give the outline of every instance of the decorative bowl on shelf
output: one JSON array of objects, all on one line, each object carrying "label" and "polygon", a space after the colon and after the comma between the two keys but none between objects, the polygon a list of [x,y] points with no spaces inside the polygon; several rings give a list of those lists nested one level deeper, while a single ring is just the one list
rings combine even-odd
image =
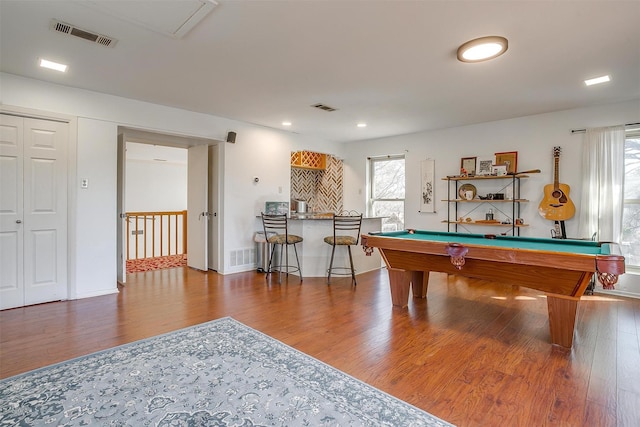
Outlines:
[{"label": "decorative bowl on shelf", "polygon": [[[477,194],[477,190],[475,186],[471,184],[467,183],[462,185],[461,185],[458,190],[458,194],[462,200],[471,200],[475,198]],[[467,197],[469,193],[468,194],[469,191],[472,197],[470,198]]]}]

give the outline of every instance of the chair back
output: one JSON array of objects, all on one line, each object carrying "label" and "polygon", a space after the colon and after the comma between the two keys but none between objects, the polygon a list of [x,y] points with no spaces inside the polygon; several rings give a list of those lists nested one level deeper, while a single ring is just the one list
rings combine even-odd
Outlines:
[{"label": "chair back", "polygon": [[333,220],[334,238],[334,242],[337,242],[339,237],[349,236],[355,238],[355,245],[357,245],[360,237],[361,224],[362,220],[362,214],[342,213],[338,215],[334,215]]},{"label": "chair back", "polygon": [[280,235],[284,235],[288,237],[287,214],[269,214],[261,213],[262,217],[263,227],[266,241],[269,241],[269,236],[275,234]]}]

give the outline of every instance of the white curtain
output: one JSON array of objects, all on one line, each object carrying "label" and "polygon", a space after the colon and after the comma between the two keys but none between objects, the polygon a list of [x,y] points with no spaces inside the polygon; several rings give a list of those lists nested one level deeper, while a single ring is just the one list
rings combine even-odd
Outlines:
[{"label": "white curtain", "polygon": [[581,237],[589,238],[595,233],[598,241],[605,241],[620,242],[622,225],[623,205],[624,162],[625,130],[624,125],[604,128],[587,129],[584,139],[582,193],[579,221],[579,233]]}]

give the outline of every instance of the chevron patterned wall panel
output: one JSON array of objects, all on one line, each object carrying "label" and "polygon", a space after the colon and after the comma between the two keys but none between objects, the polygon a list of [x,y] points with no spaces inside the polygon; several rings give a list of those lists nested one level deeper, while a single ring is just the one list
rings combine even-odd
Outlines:
[{"label": "chevron patterned wall panel", "polygon": [[296,168],[291,168],[291,198],[307,201],[309,209],[314,212],[331,212],[338,213],[342,210],[343,204],[343,165],[342,161],[332,156],[327,156],[327,166],[325,170],[312,170]]}]

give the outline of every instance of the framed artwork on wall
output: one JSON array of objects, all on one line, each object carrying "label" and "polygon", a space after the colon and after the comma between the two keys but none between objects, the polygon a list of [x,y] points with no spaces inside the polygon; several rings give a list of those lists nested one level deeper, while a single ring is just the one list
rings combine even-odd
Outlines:
[{"label": "framed artwork on wall", "polygon": [[435,160],[431,159],[426,159],[421,162],[421,197],[420,212],[427,213],[434,213],[435,211],[434,189],[435,173]]},{"label": "framed artwork on wall", "polygon": [[517,173],[517,151],[512,152],[501,152],[495,153],[495,165],[505,165],[507,168],[507,173],[513,173],[513,174]]}]

